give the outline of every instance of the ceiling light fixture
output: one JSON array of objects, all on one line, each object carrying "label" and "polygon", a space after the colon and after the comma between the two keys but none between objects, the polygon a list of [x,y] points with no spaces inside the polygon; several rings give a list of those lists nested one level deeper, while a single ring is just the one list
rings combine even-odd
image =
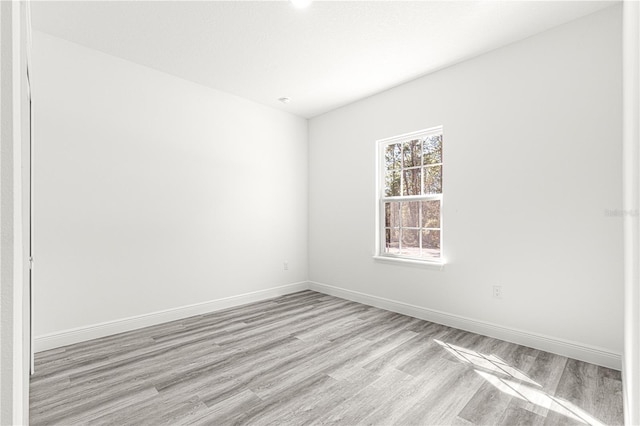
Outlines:
[{"label": "ceiling light fixture", "polygon": [[295,8],[300,9],[308,7],[311,4],[312,0],[290,0],[291,3]]},{"label": "ceiling light fixture", "polygon": [[282,98],[277,99],[281,102],[285,104],[288,104],[291,100],[290,98],[286,97],[280,97]]}]

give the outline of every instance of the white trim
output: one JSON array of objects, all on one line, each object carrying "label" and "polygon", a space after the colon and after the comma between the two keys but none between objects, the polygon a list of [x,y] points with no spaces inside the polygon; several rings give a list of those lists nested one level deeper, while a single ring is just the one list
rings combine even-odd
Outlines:
[{"label": "white trim", "polygon": [[14,409],[13,414],[14,424],[25,424],[24,415],[26,411],[25,402],[22,396],[27,395],[24,388],[24,375],[26,371],[24,364],[24,334],[25,328],[23,313],[24,307],[23,300],[25,283],[24,279],[23,232],[23,188],[22,184],[23,162],[23,145],[22,133],[23,127],[22,106],[24,101],[22,87],[23,72],[22,53],[25,43],[22,37],[24,24],[21,19],[22,7],[18,2],[13,2],[12,12],[13,16],[13,34],[12,41],[14,54],[12,63],[13,67],[13,136],[14,140],[13,155],[13,199],[14,227],[13,231],[14,257],[13,277],[14,281],[13,302],[14,327],[13,336],[13,369]]},{"label": "white trim", "polygon": [[388,255],[374,255],[373,259],[377,261],[387,262],[391,263],[409,265],[413,265],[422,267],[432,269],[442,270],[447,262],[443,259],[438,260],[440,261],[428,260],[414,259],[403,257],[399,257]]},{"label": "white trim", "polygon": [[362,293],[316,282],[310,281],[311,290],[399,313],[421,319],[484,335],[580,360],[595,364],[619,370],[621,369],[621,354],[612,352],[606,349],[592,346],[568,340],[526,331],[435,310],[417,306],[398,301]]},{"label": "white trim", "polygon": [[615,353],[603,348],[596,347],[572,341],[507,327],[397,301],[311,281],[312,282],[300,282],[268,289],[190,305],[92,325],[35,337],[35,351],[39,352],[93,339],[201,314],[209,313],[241,305],[309,289],[322,293],[391,311],[515,343],[603,366],[620,370],[621,366],[621,354]]},{"label": "white trim", "polygon": [[[398,202],[440,200],[440,217],[438,230],[440,234],[440,254],[444,252],[443,211],[444,180],[441,181],[441,193],[435,194],[424,194],[424,178],[420,177],[421,195],[413,195],[385,196],[383,191],[385,175],[385,157],[384,148],[388,145],[405,142],[409,140],[425,138],[436,135],[440,135],[444,138],[443,125],[433,127],[387,138],[376,141],[375,161],[376,165],[375,176],[375,186],[376,196],[374,244],[375,258],[387,257],[383,249],[385,245],[385,233],[383,223],[385,214],[384,205],[388,202]],[[443,168],[443,162],[430,164],[424,164],[424,157],[421,152],[419,166],[405,168],[403,163],[397,171],[402,174],[405,170],[422,170],[427,167],[439,166]],[[397,255],[397,257],[404,258],[409,261],[404,264],[419,263],[419,259]],[[402,230],[407,228],[401,225],[399,239],[401,248],[402,244]],[[442,141],[441,151],[444,159],[444,141]],[[401,184],[400,193],[403,194],[403,180],[401,175]],[[420,236],[420,248],[422,251],[422,240]],[[427,260],[427,265],[433,261]],[[401,151],[401,158],[405,157]],[[422,225],[422,216],[419,223]],[[424,229],[421,225],[418,229]]]},{"label": "white trim", "polygon": [[205,314],[241,305],[255,302],[309,289],[309,284],[305,281],[223,298],[149,313],[131,317],[65,330],[35,337],[35,353],[68,345],[137,329],[198,315]]},{"label": "white trim", "polygon": [[390,144],[396,142],[404,142],[408,139],[422,137],[426,137],[436,135],[442,133],[443,128],[442,124],[437,126],[420,130],[399,135],[377,140],[379,146],[382,144]]},{"label": "white trim", "polygon": [[386,202],[398,202],[398,203],[402,202],[421,201],[442,200],[442,193],[438,194],[413,195],[407,196],[389,196],[391,197],[382,196],[379,201]]},{"label": "white trim", "polygon": [[0,4],[0,22],[2,43],[0,43],[0,117],[1,141],[3,156],[0,171],[3,188],[0,192],[0,226],[3,240],[0,244],[0,254],[2,274],[0,274],[0,293],[2,317],[0,332],[1,347],[0,354],[0,423],[13,425],[28,423],[28,371],[25,365],[25,345],[24,338],[28,324],[24,317],[24,269],[25,264],[23,234],[23,182],[22,177],[25,158],[23,154],[23,127],[25,118],[22,112],[24,105],[25,93],[23,89],[25,47],[28,41],[24,36],[28,30],[26,19],[24,1],[5,1]]},{"label": "white trim", "polygon": [[[623,1],[622,41],[623,51],[623,142],[622,147],[623,169],[623,210],[628,211],[636,211],[640,206],[640,45],[640,5],[634,1]],[[625,414],[625,424],[634,425],[640,424],[640,222],[637,215],[625,214],[623,219],[624,239],[624,365],[622,378],[623,382],[623,403]]]}]

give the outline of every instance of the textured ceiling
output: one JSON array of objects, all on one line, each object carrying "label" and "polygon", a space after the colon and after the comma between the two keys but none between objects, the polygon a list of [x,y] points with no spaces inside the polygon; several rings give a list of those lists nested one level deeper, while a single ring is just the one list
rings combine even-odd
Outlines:
[{"label": "textured ceiling", "polygon": [[[286,1],[164,1],[80,1],[74,2],[32,1],[32,17],[34,29],[195,82],[305,117],[311,117],[397,85],[451,64],[527,37],[609,6],[614,2],[504,1],[315,1],[308,9],[295,9]],[[277,100],[282,97],[292,98],[286,106]]]}]

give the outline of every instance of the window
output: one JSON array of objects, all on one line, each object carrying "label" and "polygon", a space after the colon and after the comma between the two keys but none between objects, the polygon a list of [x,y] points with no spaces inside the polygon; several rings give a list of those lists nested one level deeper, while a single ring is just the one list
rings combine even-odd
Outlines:
[{"label": "window", "polygon": [[441,263],[442,237],[443,158],[442,153],[443,134],[442,127],[438,127],[378,141],[378,197],[379,201],[378,228],[379,237],[377,255],[389,258],[411,259],[420,261]]}]

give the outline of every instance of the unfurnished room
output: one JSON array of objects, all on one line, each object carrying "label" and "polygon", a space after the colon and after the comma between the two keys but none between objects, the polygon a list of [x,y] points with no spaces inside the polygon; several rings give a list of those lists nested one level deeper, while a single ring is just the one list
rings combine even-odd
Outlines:
[{"label": "unfurnished room", "polygon": [[0,1],[1,191],[1,425],[640,425],[640,4],[636,1],[336,1],[317,0],[231,1],[8,1]]}]

